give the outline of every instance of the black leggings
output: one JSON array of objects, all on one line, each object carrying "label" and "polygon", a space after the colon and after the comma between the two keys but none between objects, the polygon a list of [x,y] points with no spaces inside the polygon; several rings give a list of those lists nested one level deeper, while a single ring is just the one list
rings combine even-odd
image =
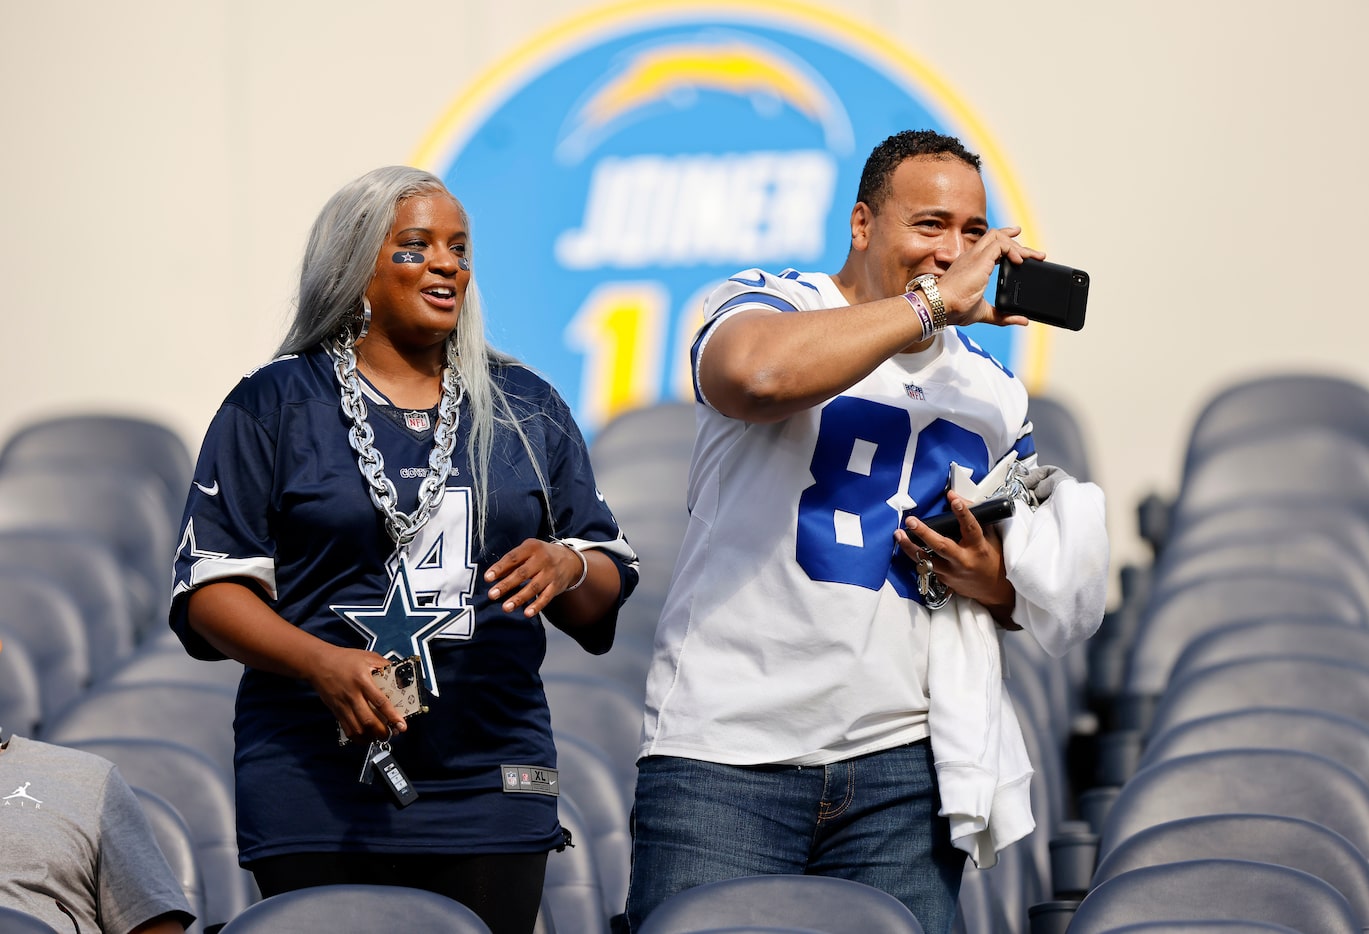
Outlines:
[{"label": "black leggings", "polygon": [[526,854],[442,855],[350,853],[295,854],[259,859],[248,865],[264,898],[302,888],[331,884],[371,884],[400,885],[429,890],[449,897],[471,908],[495,934],[530,934],[534,930],[545,876],[547,852]]}]

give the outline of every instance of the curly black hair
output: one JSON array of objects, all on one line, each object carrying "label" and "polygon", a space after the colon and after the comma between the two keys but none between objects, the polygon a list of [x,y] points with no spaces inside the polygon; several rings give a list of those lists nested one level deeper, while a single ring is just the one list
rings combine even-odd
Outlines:
[{"label": "curly black hair", "polygon": [[899,165],[907,159],[922,156],[944,159],[958,159],[980,172],[981,160],[978,155],[967,150],[959,139],[929,130],[905,130],[889,137],[875,147],[865,163],[857,192],[857,200],[866,204],[876,214],[889,195],[892,176]]}]

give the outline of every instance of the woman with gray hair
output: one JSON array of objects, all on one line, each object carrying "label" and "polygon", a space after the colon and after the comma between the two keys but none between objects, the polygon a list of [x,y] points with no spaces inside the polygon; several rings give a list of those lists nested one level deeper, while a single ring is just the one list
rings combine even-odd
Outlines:
[{"label": "woman with gray hair", "polygon": [[538,669],[546,647],[543,617],[597,654],[610,648],[619,607],[637,584],[636,558],[596,489],[585,444],[563,399],[540,376],[486,345],[466,212],[438,178],[414,168],[388,166],[347,184],[325,205],[310,234],[302,268],[297,314],[275,360],[245,376],[223,403],[206,434],[183,519],[170,622],[189,652],[199,658],[234,658],[246,663],[235,718],[239,854],[265,896],[310,885],[347,882],[399,884],[436,890],[472,907],[495,932],[531,932],[537,915],[547,851],[565,845],[556,814],[555,750]]}]

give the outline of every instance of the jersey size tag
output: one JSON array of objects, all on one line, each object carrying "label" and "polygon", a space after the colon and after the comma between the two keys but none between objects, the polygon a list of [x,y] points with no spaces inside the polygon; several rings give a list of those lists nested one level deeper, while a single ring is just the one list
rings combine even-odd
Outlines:
[{"label": "jersey size tag", "polygon": [[558,769],[520,765],[504,765],[500,767],[503,791],[507,793],[527,793],[559,796]]}]

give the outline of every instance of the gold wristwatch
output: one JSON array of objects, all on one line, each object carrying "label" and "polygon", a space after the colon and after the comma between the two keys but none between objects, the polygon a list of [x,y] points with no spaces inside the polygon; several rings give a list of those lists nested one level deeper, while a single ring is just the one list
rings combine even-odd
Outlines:
[{"label": "gold wristwatch", "polygon": [[921,290],[926,299],[932,316],[933,334],[942,331],[947,325],[947,318],[944,304],[937,286],[937,278],[932,274],[924,274],[914,278],[907,283],[905,291]]}]

